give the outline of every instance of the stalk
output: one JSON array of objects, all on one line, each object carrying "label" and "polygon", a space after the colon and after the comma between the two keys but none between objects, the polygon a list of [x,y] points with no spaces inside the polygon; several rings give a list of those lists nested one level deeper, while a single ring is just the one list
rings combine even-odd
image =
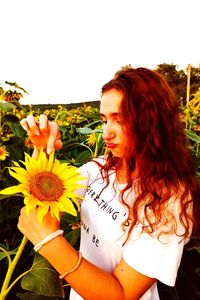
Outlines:
[{"label": "stalk", "polygon": [[6,275],[6,276],[3,283],[0,295],[0,300],[4,300],[6,297],[6,296],[10,289],[9,290],[9,285],[12,275],[19,260],[26,244],[27,242],[27,238],[24,236],[19,247],[17,252],[14,258],[9,265]]},{"label": "stalk", "polygon": [[102,133],[96,133],[96,141],[94,155],[93,157],[96,158],[98,156],[99,146],[102,136]]}]

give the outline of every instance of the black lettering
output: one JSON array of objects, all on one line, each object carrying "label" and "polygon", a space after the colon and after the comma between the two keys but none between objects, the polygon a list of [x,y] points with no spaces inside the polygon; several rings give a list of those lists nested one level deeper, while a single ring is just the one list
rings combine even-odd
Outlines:
[{"label": "black lettering", "polygon": [[110,214],[115,210],[110,206],[109,206],[106,211]]},{"label": "black lettering", "polygon": [[94,246],[99,247],[99,238],[98,240],[94,234],[92,240],[92,242],[96,245]]},{"label": "black lettering", "polygon": [[105,202],[102,198],[101,201],[99,204],[100,207],[101,205],[101,204],[105,203]]},{"label": "black lettering", "polygon": [[85,224],[84,223],[82,220],[81,223],[83,230],[85,230],[86,233],[89,234],[89,227]]},{"label": "black lettering", "polygon": [[104,203],[101,207],[101,209],[103,209],[107,208],[108,204],[109,203]]},{"label": "black lettering", "polygon": [[112,217],[115,221],[117,219],[119,212],[115,212],[112,214]]}]

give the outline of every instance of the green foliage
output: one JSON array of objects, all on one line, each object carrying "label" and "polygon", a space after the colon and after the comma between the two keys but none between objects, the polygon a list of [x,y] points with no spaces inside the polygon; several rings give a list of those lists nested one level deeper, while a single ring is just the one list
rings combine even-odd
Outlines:
[{"label": "green foliage", "polygon": [[[187,78],[187,71],[185,70],[178,70],[177,65],[173,64],[169,64],[163,63],[164,64],[160,64],[156,67],[156,71],[162,75],[166,79],[173,90],[177,98],[180,103],[181,104],[185,106],[186,104],[186,98]],[[200,67],[196,68],[192,67],[191,72],[190,87],[190,91],[191,99],[193,94],[197,91],[200,85]]]},{"label": "green foliage", "polygon": [[22,288],[25,290],[31,291],[37,294],[43,295],[51,297],[54,296],[63,297],[64,293],[62,285],[57,273],[48,261],[38,254],[36,252],[34,259],[33,264],[31,268],[28,273],[24,276],[23,277],[21,283]]},{"label": "green foliage", "polygon": [[55,297],[51,297],[43,295],[38,294],[31,292],[28,292],[24,293],[17,293],[17,295],[20,299],[25,300],[58,300],[61,298]]}]

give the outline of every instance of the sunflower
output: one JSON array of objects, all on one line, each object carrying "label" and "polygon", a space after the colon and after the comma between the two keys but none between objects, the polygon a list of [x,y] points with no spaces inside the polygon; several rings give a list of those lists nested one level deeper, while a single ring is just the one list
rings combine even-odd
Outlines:
[{"label": "sunflower", "polygon": [[90,146],[94,146],[96,142],[97,136],[96,138],[96,133],[91,133],[87,139],[87,144]]},{"label": "sunflower", "polygon": [[96,126],[94,130],[95,131],[90,134],[89,135],[87,139],[87,144],[90,146],[94,146],[97,141],[101,135],[102,131],[102,125],[101,124],[97,126]]},{"label": "sunflower", "polygon": [[0,160],[5,160],[7,155],[8,157],[9,155],[9,154],[4,146],[0,145]]},{"label": "sunflower", "polygon": [[51,154],[48,159],[43,151],[41,150],[37,161],[25,153],[25,161],[22,162],[25,168],[21,167],[17,162],[13,162],[15,166],[8,169],[11,176],[18,180],[20,184],[5,189],[0,192],[0,194],[9,195],[20,193],[24,194],[24,202],[26,206],[27,215],[30,211],[30,210],[37,207],[37,216],[39,223],[42,223],[44,216],[50,211],[52,216],[59,220],[59,212],[66,212],[75,216],[77,216],[77,210],[79,210],[79,204],[76,198],[78,197],[74,190],[84,186],[79,183],[79,182],[84,179],[78,172],[76,167],[70,166],[66,163],[60,163],[58,160],[54,159],[54,153]]}]

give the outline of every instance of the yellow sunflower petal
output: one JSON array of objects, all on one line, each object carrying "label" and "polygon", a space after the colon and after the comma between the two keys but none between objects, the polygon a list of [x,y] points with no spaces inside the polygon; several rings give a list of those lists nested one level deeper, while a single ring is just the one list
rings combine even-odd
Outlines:
[{"label": "yellow sunflower petal", "polygon": [[11,162],[17,167],[20,167],[19,163],[18,163],[14,161]]},{"label": "yellow sunflower petal", "polygon": [[[57,205],[59,206],[57,207],[64,207],[64,211],[75,216],[77,216],[77,212],[73,204],[72,205],[72,201],[67,198],[65,198],[65,201],[60,202],[59,201]],[[61,206],[60,205],[61,202]]]},{"label": "yellow sunflower petal", "polygon": [[64,163],[60,164],[57,160],[56,164],[55,162],[54,165],[52,169],[52,171],[55,175],[59,175],[61,172],[65,171],[65,175],[67,176],[69,171],[67,167],[66,169],[66,164]]},{"label": "yellow sunflower petal", "polygon": [[49,208],[49,205],[42,204],[42,205],[38,207],[38,209],[37,218],[39,223],[42,224],[43,220],[43,219],[48,212]]},{"label": "yellow sunflower petal", "polygon": [[33,158],[29,156],[26,163],[26,169],[28,167],[32,169],[34,175],[35,174],[38,172],[38,167],[37,160],[36,160]]},{"label": "yellow sunflower petal", "polygon": [[12,186],[4,189],[0,191],[0,194],[6,195],[10,195],[20,193],[22,192],[22,185],[20,184],[21,185]]},{"label": "yellow sunflower petal", "polygon": [[30,175],[28,174],[26,170],[20,167],[16,168],[18,167],[12,167],[14,168],[10,168],[9,171],[10,175],[15,178],[20,182],[28,182],[29,178],[30,180]]},{"label": "yellow sunflower petal", "polygon": [[78,199],[82,200],[84,198],[82,197],[77,196],[75,193],[69,192],[65,192],[67,193],[64,193],[62,197],[60,197],[59,201],[61,202],[65,201],[66,198],[71,199],[71,201],[75,203],[77,207],[78,210],[80,210],[80,204],[78,200]]},{"label": "yellow sunflower petal", "polygon": [[77,170],[69,170],[68,168],[64,168],[66,169],[60,170],[59,173],[58,171],[56,175],[60,177],[59,178],[67,180],[70,180],[70,178],[74,178],[75,177],[77,182],[79,174],[79,173],[75,171]]},{"label": "yellow sunflower petal", "polygon": [[37,170],[41,172],[46,171],[48,161],[45,153],[41,150],[37,161],[36,162],[38,170],[37,168]]},{"label": "yellow sunflower petal", "polygon": [[28,173],[32,175],[34,175],[36,171],[36,167],[35,163],[31,163],[32,159],[33,160],[26,152],[25,154],[25,162],[22,162],[25,166]]},{"label": "yellow sunflower petal", "polygon": [[55,201],[53,202],[51,202],[50,205],[50,212],[52,217],[54,217],[55,216],[58,221],[60,220],[59,213],[60,210],[59,209],[57,205],[57,202]]},{"label": "yellow sunflower petal", "polygon": [[33,197],[31,196],[33,195],[28,195],[28,196],[24,198],[24,204],[26,205],[26,209],[27,215],[29,214],[32,209],[37,207],[37,200]]},{"label": "yellow sunflower petal", "polygon": [[55,164],[54,159],[54,151],[50,154],[48,162],[46,169],[46,171],[51,172],[52,170],[53,164]]}]

